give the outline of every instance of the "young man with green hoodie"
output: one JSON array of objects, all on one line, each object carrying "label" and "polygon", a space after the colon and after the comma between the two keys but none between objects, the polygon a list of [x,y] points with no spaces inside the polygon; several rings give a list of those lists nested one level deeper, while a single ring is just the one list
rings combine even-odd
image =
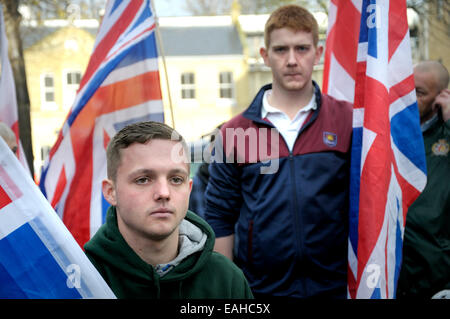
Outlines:
[{"label": "young man with green hoodie", "polygon": [[237,298],[242,299],[253,298],[250,288],[241,270],[225,257],[213,251],[215,237],[211,228],[205,221],[188,210],[188,204],[192,181],[189,177],[189,163],[186,142],[176,131],[164,124],[156,122],[142,122],[129,125],[118,132],[110,142],[107,149],[107,177],[102,184],[103,195],[112,206],[108,209],[106,222],[84,247],[88,257],[98,270],[118,298],[215,298],[220,299]]}]

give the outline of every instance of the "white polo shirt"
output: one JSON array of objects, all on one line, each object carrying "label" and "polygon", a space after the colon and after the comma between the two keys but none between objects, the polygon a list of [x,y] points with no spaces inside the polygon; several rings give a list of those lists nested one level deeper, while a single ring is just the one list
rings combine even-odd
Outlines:
[{"label": "white polo shirt", "polygon": [[268,96],[271,94],[272,90],[268,90],[264,93],[261,113],[261,117],[267,119],[275,126],[282,136],[286,142],[290,151],[292,151],[293,147],[299,131],[308,116],[311,112],[317,108],[315,100],[315,93],[309,102],[306,106],[299,110],[295,117],[291,120],[287,114],[280,110],[270,105],[268,101]]}]

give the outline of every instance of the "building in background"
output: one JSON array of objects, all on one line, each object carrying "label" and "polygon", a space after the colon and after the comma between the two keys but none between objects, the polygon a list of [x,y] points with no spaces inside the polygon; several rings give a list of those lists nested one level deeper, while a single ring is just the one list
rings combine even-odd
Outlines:
[{"label": "building in background", "polygon": [[[161,85],[165,107],[165,119],[167,124],[172,125],[189,141],[199,140],[203,135],[211,131],[221,123],[238,113],[248,101],[248,69],[238,29],[229,16],[217,16],[213,17],[171,17],[159,18],[160,48],[160,55],[164,55],[164,60],[160,57],[160,69]],[[170,101],[172,104],[174,119],[171,118]],[[166,74],[164,70],[164,61],[166,66]]]},{"label": "building in background", "polygon": [[450,2],[445,0],[439,0],[435,1],[426,1],[420,2],[415,6],[415,10],[408,8],[408,22],[410,27],[413,61],[428,60],[436,60],[441,62],[448,68],[450,68]]},{"label": "building in background", "polygon": [[45,21],[43,25],[37,26],[30,25],[22,27],[22,32],[25,64],[30,104],[32,136],[34,159],[34,170],[39,177],[43,163],[55,141],[69,110],[73,103],[82,75],[86,68],[94,43],[98,25],[97,20],[81,20],[73,24],[65,20]]}]

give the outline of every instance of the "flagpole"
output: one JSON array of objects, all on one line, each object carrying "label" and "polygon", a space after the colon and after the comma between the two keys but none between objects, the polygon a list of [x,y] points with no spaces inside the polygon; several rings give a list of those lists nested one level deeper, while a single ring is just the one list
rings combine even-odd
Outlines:
[{"label": "flagpole", "polygon": [[165,78],[167,88],[169,103],[170,110],[172,122],[172,126],[175,130],[175,122],[174,117],[173,106],[171,98],[171,93],[168,78],[168,76],[166,64],[164,50],[160,33],[159,26],[159,19],[156,13],[156,12],[155,8],[153,4],[153,0],[150,1],[151,4],[153,14],[154,13],[156,29],[155,27],[156,37],[156,39],[159,45],[157,45],[157,50],[159,51],[159,55],[162,59]]}]

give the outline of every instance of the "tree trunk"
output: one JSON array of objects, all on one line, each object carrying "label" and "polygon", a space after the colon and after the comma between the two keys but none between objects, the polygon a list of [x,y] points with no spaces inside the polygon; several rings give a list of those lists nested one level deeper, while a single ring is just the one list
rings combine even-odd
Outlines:
[{"label": "tree trunk", "polygon": [[18,110],[19,128],[20,138],[32,176],[34,175],[33,161],[34,161],[32,145],[31,125],[30,116],[30,102],[27,87],[26,75],[20,31],[20,24],[22,17],[18,9],[19,1],[15,0],[2,0],[5,21],[5,25],[9,46],[9,55],[15,82]]}]

